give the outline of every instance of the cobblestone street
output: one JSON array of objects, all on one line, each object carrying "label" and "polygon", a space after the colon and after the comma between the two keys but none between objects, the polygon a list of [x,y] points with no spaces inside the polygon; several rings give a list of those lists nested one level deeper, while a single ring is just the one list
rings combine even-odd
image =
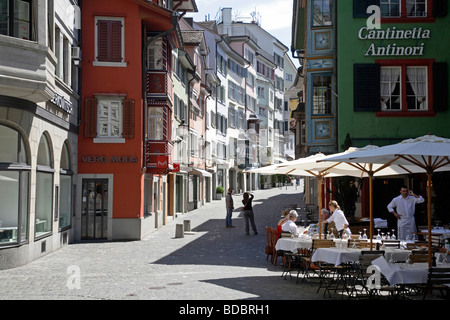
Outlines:
[{"label": "cobblestone street", "polygon": [[[269,300],[291,299],[321,299],[323,294],[316,294],[317,287],[309,284],[296,284],[295,278],[284,280],[281,276],[280,262],[275,266],[266,260],[264,250],[266,243],[265,226],[275,226],[285,205],[293,203],[301,204],[303,195],[295,186],[255,191],[254,208],[256,223],[260,234],[245,236],[244,220],[240,212],[241,195],[234,195],[235,208],[233,215],[233,222],[236,228],[225,228],[225,202],[217,200],[168,222],[165,226],[150,234],[142,241],[120,242],[87,242],[71,244],[57,251],[21,267],[0,271],[0,299],[107,299],[208,300],[259,299]],[[185,234],[184,238],[175,238],[175,225],[189,219],[192,232]]]}]

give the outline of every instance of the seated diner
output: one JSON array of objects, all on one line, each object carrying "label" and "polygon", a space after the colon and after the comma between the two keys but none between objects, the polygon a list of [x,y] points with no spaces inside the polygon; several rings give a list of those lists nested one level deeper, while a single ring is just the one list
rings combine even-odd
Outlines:
[{"label": "seated diner", "polygon": [[298,235],[299,233],[298,228],[295,222],[296,221],[298,217],[298,213],[294,210],[291,210],[289,213],[288,219],[282,226],[282,233],[290,233],[294,235]]}]

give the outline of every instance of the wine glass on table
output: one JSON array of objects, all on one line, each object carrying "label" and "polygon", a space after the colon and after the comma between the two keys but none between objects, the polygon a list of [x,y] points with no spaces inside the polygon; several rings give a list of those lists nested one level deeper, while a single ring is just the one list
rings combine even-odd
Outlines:
[{"label": "wine glass on table", "polygon": [[367,240],[368,238],[366,233],[366,229],[364,227],[363,231],[364,229],[364,233],[362,237],[363,240]]},{"label": "wine glass on table", "polygon": [[392,234],[391,238],[392,240],[396,240],[395,231],[395,229],[392,229]]}]

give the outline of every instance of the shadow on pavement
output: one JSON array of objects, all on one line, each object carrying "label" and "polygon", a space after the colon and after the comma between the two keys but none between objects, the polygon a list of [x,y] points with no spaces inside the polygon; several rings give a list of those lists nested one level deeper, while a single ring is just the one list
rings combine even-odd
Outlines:
[{"label": "shadow on pavement", "polygon": [[[233,223],[236,228],[225,228],[225,208],[223,209],[224,213],[224,219],[210,219],[192,229],[193,232],[204,233],[202,236],[190,242],[186,245],[172,253],[154,262],[157,264],[195,264],[237,266],[244,267],[265,268],[271,271],[281,272],[280,262],[275,266],[266,260],[265,247],[267,243],[265,227],[270,226],[275,227],[281,215],[282,211],[287,204],[296,203],[301,196],[297,193],[285,194],[281,194],[265,199],[257,199],[255,195],[253,210],[259,235],[254,235],[250,226],[250,235],[245,235],[245,224],[243,215],[235,197],[235,209],[233,213]],[[191,235],[185,235],[186,238]]]}]

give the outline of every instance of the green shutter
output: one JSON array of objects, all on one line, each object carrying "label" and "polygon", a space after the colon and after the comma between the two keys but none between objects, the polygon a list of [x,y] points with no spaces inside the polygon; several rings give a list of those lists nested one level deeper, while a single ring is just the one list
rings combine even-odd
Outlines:
[{"label": "green shutter", "polygon": [[434,0],[433,3],[433,16],[436,17],[443,17],[447,16],[448,4],[448,0]]},{"label": "green shutter", "polygon": [[442,111],[448,111],[448,105],[449,101],[448,97],[449,93],[448,78],[448,67],[446,62],[437,62],[433,64],[433,110],[437,112]]},{"label": "green shutter", "polygon": [[375,5],[380,6],[380,0],[353,0],[353,17],[356,18],[367,18],[372,14],[367,14],[367,8],[372,5]]},{"label": "green shutter", "polygon": [[380,111],[380,64],[354,64],[354,112],[363,111]]}]

